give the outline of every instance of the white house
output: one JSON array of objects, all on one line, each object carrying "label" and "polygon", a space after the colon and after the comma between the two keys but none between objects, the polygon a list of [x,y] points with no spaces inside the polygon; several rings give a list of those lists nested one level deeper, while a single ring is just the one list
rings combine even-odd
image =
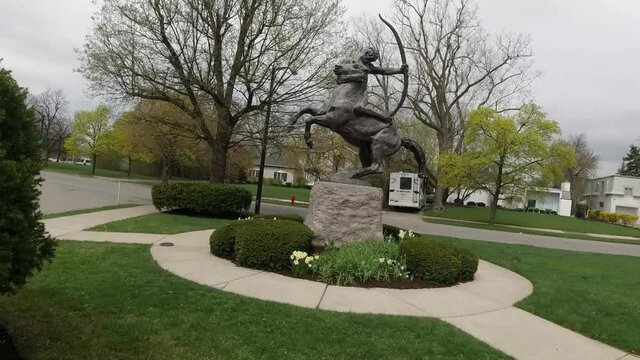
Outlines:
[{"label": "white house", "polygon": [[616,175],[609,176],[590,180],[587,184],[584,196],[587,202],[589,209],[628,215],[639,215],[640,201],[640,178],[636,177]]},{"label": "white house", "polygon": [[[284,184],[294,182],[294,168],[287,165],[276,155],[268,155],[265,160],[264,179],[278,179]],[[249,179],[255,181],[258,179],[260,163],[260,159],[259,158],[254,161],[254,166],[249,171]],[[305,173],[305,177],[307,180],[307,185],[313,185],[313,181],[309,175]]]},{"label": "white house", "polygon": [[[556,212],[562,216],[570,216],[572,203],[570,193],[570,183],[566,182],[561,184],[561,188],[549,188],[527,191],[524,196],[519,196],[511,200],[500,200],[498,204],[507,208],[513,209],[520,208],[535,208],[543,210],[549,209]],[[491,203],[492,197],[490,193],[484,190],[477,190],[464,202],[466,203],[470,202],[485,203],[488,207]],[[459,195],[454,192],[449,195],[448,202],[453,202]]]}]

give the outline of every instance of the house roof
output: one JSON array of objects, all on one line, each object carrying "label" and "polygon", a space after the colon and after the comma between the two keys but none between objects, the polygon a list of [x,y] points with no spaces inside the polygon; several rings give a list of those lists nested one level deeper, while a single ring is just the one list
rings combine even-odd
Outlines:
[{"label": "house roof", "polygon": [[[281,159],[280,154],[268,154],[265,160],[265,166],[270,167],[281,168],[286,169],[290,169],[291,167],[289,166]],[[261,165],[260,164],[260,159],[259,157],[254,160],[254,164],[257,166]]]},{"label": "house roof", "polygon": [[629,176],[625,175],[614,174],[612,175],[601,177],[591,179],[589,180],[593,181],[612,178],[616,177],[627,178],[638,180],[640,180],[640,177]]}]

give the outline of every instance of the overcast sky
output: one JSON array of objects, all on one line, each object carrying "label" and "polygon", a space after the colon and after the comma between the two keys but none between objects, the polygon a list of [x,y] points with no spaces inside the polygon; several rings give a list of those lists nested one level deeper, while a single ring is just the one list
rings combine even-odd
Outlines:
[{"label": "overcast sky", "polygon": [[[550,116],[561,124],[564,135],[585,133],[590,144],[601,157],[599,175],[608,175],[615,172],[630,144],[640,142],[640,0],[477,0],[483,26],[493,32],[507,31],[528,33],[532,37],[536,66],[544,74],[533,86],[533,98]],[[49,88],[63,88],[70,102],[70,111],[86,109],[95,105],[95,101],[84,95],[86,84],[81,75],[73,71],[78,65],[74,49],[82,46],[84,36],[91,27],[91,17],[94,7],[91,0],[0,0],[0,55],[2,66],[12,70],[16,79],[34,94]],[[389,13],[393,0],[343,0],[350,16],[366,13]]]}]

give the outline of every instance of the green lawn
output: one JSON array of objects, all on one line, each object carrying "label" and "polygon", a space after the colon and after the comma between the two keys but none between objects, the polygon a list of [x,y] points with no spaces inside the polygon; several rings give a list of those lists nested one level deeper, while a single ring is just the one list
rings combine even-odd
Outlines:
[{"label": "green lawn", "polygon": [[540,248],[522,245],[511,245],[477,241],[436,237],[432,237],[455,243],[469,249],[484,259],[507,268],[528,278],[534,285],[534,293],[516,306],[567,328],[619,348],[640,355],[640,275],[640,258],[636,257],[597,254]]},{"label": "green lawn", "polygon": [[[65,164],[65,163],[48,162],[44,170],[78,175],[91,176],[92,166],[88,165]],[[133,174],[130,178],[126,172],[102,169],[96,168],[95,176],[100,176],[104,177],[128,179],[156,179],[151,177]]]},{"label": "green lawn", "polygon": [[[294,188],[278,186],[263,186],[262,197],[272,198],[283,199],[289,200],[293,194],[295,196],[297,201],[301,201],[308,202],[309,198],[310,190],[305,188]],[[242,185],[238,185],[250,191],[255,197],[257,190],[257,185],[253,184],[244,184]]]},{"label": "green lawn", "polygon": [[600,241],[617,243],[634,244],[640,245],[640,240],[607,238],[591,236],[581,233],[569,232],[561,233],[557,233],[510,227],[505,225],[493,225],[486,223],[467,223],[449,219],[441,218],[423,218],[424,222],[432,223],[456,226],[460,226],[474,228],[507,232],[528,234],[532,235],[549,236],[553,237],[577,239],[596,241]]},{"label": "green lawn", "polygon": [[[545,228],[580,233],[590,233],[640,237],[640,230],[623,226],[582,219],[546,214],[518,212],[498,209],[497,212],[496,223],[499,224],[538,228]],[[430,210],[423,213],[427,216],[438,217],[442,218],[483,222],[488,222],[490,212],[490,208],[458,207],[449,207],[447,210],[440,212]]]},{"label": "green lawn", "polygon": [[137,204],[120,204],[122,205],[117,205],[101,207],[88,209],[68,211],[66,212],[48,214],[44,214],[42,217],[43,221],[45,219],[57,218],[60,217],[76,215],[80,214],[97,212],[102,211],[117,209],[128,208],[130,207],[141,206]]},{"label": "green lawn", "polygon": [[151,233],[156,234],[176,234],[193,231],[213,229],[227,223],[232,219],[223,219],[208,217],[204,217],[171,213],[156,213],[117,221],[97,226],[90,229],[92,231],[117,232]]},{"label": "green lawn", "polygon": [[26,359],[252,359],[504,359],[509,357],[444,322],[434,319],[336,313],[302,308],[246,298],[189,282],[164,271],[151,259],[148,246],[123,244],[60,242],[53,264],[48,265],[14,296],[0,296],[0,322],[12,330],[19,352]]}]

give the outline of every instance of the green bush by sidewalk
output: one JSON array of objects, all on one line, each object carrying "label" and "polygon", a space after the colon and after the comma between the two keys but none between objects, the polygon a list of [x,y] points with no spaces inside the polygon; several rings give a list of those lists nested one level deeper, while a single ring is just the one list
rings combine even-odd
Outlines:
[{"label": "green bush by sidewalk", "polygon": [[301,223],[289,220],[275,220],[257,219],[239,221],[235,228],[235,249],[236,261],[238,265],[260,270],[279,271],[290,268],[290,257],[293,251],[310,251],[312,246],[313,232]]},{"label": "green bush by sidewalk", "polygon": [[438,286],[450,286],[460,282],[472,280],[478,265],[478,257],[467,250],[453,245],[439,242],[426,238],[416,237],[406,239],[401,242],[399,251],[401,256],[406,256],[407,268],[415,277]]},{"label": "green bush by sidewalk", "polygon": [[302,216],[290,214],[285,215],[275,214],[271,215],[267,214],[263,215],[255,215],[250,217],[253,219],[263,219],[284,220],[289,220],[301,223],[304,223],[304,219],[305,220]]},{"label": "green bush by sidewalk", "polygon": [[174,183],[158,184],[152,187],[152,198],[154,206],[160,211],[171,210],[185,210],[212,215],[218,215],[238,213],[248,210],[251,203],[252,197],[251,193],[247,190],[237,186],[218,184],[178,182]]}]

